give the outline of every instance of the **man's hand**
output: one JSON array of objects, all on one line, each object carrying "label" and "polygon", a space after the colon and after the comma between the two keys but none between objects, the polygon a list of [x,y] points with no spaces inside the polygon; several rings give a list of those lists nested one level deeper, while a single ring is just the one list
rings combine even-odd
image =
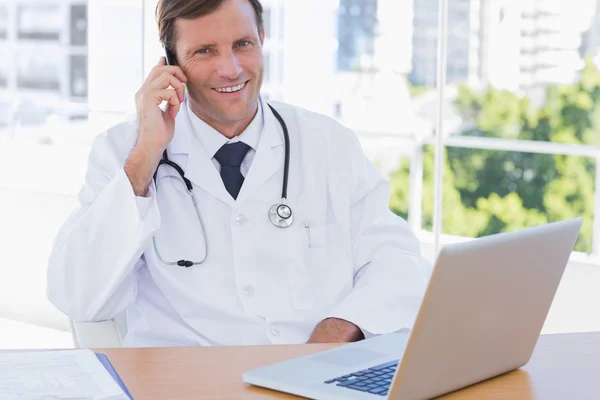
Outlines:
[{"label": "man's hand", "polygon": [[[163,152],[174,137],[175,118],[184,99],[185,90],[184,85],[187,79],[182,70],[177,66],[168,66],[163,56],[158,63],[151,71],[140,89],[136,94],[137,117],[138,123],[138,139],[127,160],[125,167],[125,171],[131,183],[136,196],[146,196],[154,174]],[[168,102],[165,112],[160,107],[163,101]]]},{"label": "man's hand", "polygon": [[[184,84],[188,81],[181,67],[167,65],[165,57],[161,57],[158,64],[151,70],[135,97],[138,124],[139,144],[160,153],[166,148],[174,136],[175,120],[185,96],[185,89]],[[163,102],[168,103],[165,112],[160,107]]]},{"label": "man's hand", "polygon": [[359,341],[364,339],[364,336],[359,327],[352,323],[342,319],[334,318],[327,318],[318,324],[313,331],[310,338],[307,343],[328,343],[351,342]]}]

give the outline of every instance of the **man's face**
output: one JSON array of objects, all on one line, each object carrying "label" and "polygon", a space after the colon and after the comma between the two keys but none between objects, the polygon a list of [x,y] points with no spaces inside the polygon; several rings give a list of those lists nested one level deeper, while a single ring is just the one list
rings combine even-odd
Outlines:
[{"label": "man's face", "polygon": [[248,123],[256,113],[257,101],[262,84],[264,69],[262,47],[264,39],[264,32],[258,32],[254,10],[249,0],[227,0],[218,10],[211,14],[192,20],[177,19],[176,24],[176,40],[175,47],[178,63],[188,78],[187,86],[194,112],[213,126],[225,127]]}]

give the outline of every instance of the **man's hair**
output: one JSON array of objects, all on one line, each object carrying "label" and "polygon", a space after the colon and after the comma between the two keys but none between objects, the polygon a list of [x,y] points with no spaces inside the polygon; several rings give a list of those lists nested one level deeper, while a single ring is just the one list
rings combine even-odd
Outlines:
[{"label": "man's hair", "polygon": [[[175,22],[177,18],[188,19],[194,19],[214,12],[220,8],[222,4],[229,0],[159,0],[156,9],[156,18],[158,25],[159,38],[164,47],[171,51],[174,49],[175,35]],[[264,29],[263,14],[263,8],[259,0],[248,0],[254,9],[258,30],[260,32]]]}]

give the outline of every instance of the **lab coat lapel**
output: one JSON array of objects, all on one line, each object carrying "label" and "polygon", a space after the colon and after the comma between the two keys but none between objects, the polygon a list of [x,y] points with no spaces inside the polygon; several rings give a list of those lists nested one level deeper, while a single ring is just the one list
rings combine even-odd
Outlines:
[{"label": "lab coat lapel", "polygon": [[188,158],[188,169],[189,173],[188,178],[203,189],[232,207],[233,207],[235,202],[225,187],[221,177],[217,169],[210,158],[208,154],[200,142],[193,137],[190,143],[190,152]]},{"label": "lab coat lapel", "polygon": [[237,199],[237,205],[239,205],[245,200],[252,196],[256,191],[278,171],[283,168],[284,162],[284,155],[283,146],[284,142],[283,135],[283,130],[265,101],[264,104],[264,125],[254,159],[243,184]]},{"label": "lab coat lapel", "polygon": [[195,184],[210,194],[218,198],[233,208],[235,201],[227,191],[225,187],[218,171],[207,152],[197,138],[189,117],[187,107],[181,107],[181,112],[185,112],[185,115],[178,116],[176,130],[176,134],[173,143],[173,153],[178,154],[188,153],[186,166],[184,169],[186,177]]}]

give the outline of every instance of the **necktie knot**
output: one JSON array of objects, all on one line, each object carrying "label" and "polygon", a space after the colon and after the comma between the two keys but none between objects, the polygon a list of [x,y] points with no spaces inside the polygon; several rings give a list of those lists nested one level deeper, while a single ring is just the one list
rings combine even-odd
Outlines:
[{"label": "necktie knot", "polygon": [[250,148],[248,145],[242,142],[232,143],[223,145],[216,153],[214,157],[220,163],[221,167],[240,168],[243,160]]},{"label": "necktie knot", "polygon": [[244,178],[240,170],[241,165],[243,160],[250,148],[248,145],[242,142],[235,142],[237,143],[226,144],[221,147],[217,152],[214,157],[220,164],[221,168],[220,174],[226,189],[235,200],[236,200],[244,180]]}]

